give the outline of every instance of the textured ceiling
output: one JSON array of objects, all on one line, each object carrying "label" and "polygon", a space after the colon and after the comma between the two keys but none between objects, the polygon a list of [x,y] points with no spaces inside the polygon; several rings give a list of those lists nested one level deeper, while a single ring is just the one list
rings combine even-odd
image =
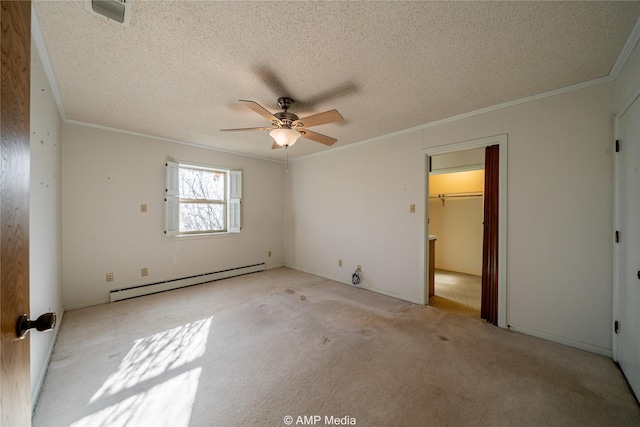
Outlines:
[{"label": "textured ceiling", "polygon": [[[152,1],[133,0],[130,24],[127,28],[87,10],[84,2],[36,1],[35,7],[67,119],[215,147],[234,152],[280,160],[285,158],[284,150],[271,150],[272,142],[267,132],[223,133],[222,128],[269,126],[268,121],[238,102],[241,98],[255,101],[276,113],[276,98],[287,95],[297,101],[290,111],[301,117],[335,108],[345,117],[343,122],[313,127],[314,131],[337,138],[337,147],[608,75],[640,14],[640,2],[334,2]],[[288,150],[291,159],[331,148],[303,138]]]}]

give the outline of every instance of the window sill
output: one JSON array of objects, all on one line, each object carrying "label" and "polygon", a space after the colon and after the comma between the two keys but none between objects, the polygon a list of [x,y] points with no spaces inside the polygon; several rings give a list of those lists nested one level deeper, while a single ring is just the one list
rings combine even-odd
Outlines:
[{"label": "window sill", "polygon": [[187,234],[177,235],[171,236],[172,239],[177,240],[189,240],[196,239],[219,238],[232,237],[241,233],[220,232],[222,233],[213,233],[191,234]]}]

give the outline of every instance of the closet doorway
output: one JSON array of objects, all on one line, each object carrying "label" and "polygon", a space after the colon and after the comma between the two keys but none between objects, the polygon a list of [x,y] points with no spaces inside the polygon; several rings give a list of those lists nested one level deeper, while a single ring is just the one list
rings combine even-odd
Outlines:
[{"label": "closet doorway", "polygon": [[[465,262],[460,255],[469,245],[463,243],[462,252],[457,248],[455,264],[445,260],[450,265],[445,265],[438,253],[440,248],[438,242],[443,243],[443,254],[447,254],[447,243],[443,233],[448,230],[446,226],[437,225],[438,211],[431,212],[434,202],[448,204],[446,191],[431,191],[430,186],[431,171],[435,171],[434,175],[458,172],[484,171],[482,192],[455,190],[450,193],[461,193],[457,199],[482,199],[483,209],[480,222],[482,231],[481,246],[481,276],[480,317],[502,328],[507,327],[507,158],[507,134],[445,145],[424,149],[425,159],[425,202],[426,208],[424,241],[425,255],[424,286],[423,303],[438,305],[438,300],[429,297],[438,294],[435,283],[435,267],[444,267],[454,271],[461,262]],[[450,281],[460,281],[461,277],[447,277],[439,271],[439,282]],[[477,262],[476,270],[470,272],[477,283]],[[450,294],[448,300],[456,302],[456,296]],[[436,222],[431,226],[432,217]],[[449,194],[449,199],[453,199],[453,194]]]},{"label": "closet doorway", "polygon": [[430,248],[435,250],[432,257],[434,282],[429,293],[429,305],[467,316],[481,319],[483,232],[485,148],[473,149],[432,156],[429,177],[429,218],[428,231],[430,242]]}]

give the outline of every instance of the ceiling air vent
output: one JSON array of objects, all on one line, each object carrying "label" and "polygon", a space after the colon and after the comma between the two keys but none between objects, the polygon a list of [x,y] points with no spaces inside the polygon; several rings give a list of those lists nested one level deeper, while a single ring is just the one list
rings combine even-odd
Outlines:
[{"label": "ceiling air vent", "polygon": [[86,0],[86,8],[109,19],[124,25],[128,26],[130,18],[131,0]]}]

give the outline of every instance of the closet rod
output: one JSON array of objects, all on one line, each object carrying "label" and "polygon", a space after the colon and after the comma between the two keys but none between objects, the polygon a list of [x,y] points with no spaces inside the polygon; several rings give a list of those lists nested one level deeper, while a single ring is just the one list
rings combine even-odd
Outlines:
[{"label": "closet rod", "polygon": [[478,192],[474,193],[455,193],[431,195],[429,196],[430,200],[432,198],[440,199],[442,203],[443,207],[445,204],[445,200],[448,198],[466,198],[483,197],[483,193],[479,193]]},{"label": "closet rod", "polygon": [[467,194],[459,193],[451,193],[449,194],[444,194],[430,195],[429,198],[453,198],[472,197],[483,197],[483,193],[471,193]]}]

